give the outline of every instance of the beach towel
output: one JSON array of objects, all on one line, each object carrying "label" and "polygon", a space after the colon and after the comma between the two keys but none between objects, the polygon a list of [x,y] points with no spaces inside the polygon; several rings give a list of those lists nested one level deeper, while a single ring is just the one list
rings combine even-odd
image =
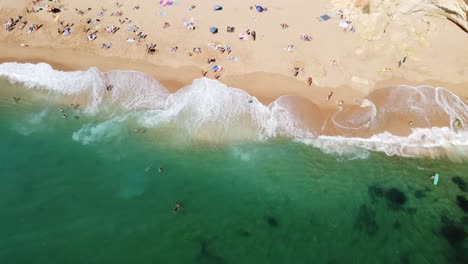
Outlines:
[{"label": "beach towel", "polygon": [[332,18],[328,15],[326,14],[319,17],[320,22],[321,21],[326,21]]},{"label": "beach towel", "polygon": [[346,29],[349,25],[346,21],[342,21],[339,23],[339,27]]},{"label": "beach towel", "polygon": [[218,65],[213,65],[209,68],[214,72],[218,72],[222,70],[222,67]]},{"label": "beach towel", "polygon": [[378,67],[377,72],[389,72],[393,69],[388,67],[387,67],[385,68],[379,68]]},{"label": "beach towel", "polygon": [[218,33],[218,28],[214,27],[210,27],[210,31],[213,35],[214,34]]},{"label": "beach towel", "polygon": [[248,38],[249,37],[247,33],[240,33],[239,35],[239,39],[243,40],[247,40]]},{"label": "beach towel", "polygon": [[173,5],[173,2],[172,1],[162,0],[160,2],[161,5],[165,7],[165,6],[169,6]]}]

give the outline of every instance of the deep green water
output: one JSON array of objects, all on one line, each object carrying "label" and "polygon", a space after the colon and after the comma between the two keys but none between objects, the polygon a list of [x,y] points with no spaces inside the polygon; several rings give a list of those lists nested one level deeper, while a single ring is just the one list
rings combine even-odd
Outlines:
[{"label": "deep green water", "polygon": [[[165,132],[150,130],[143,134],[134,133],[130,122],[106,127],[103,133],[96,131],[89,139],[97,139],[87,144],[73,140],[73,134],[84,126],[104,122],[105,116],[74,119],[72,110],[66,110],[70,117],[64,120],[53,102],[26,94],[18,104],[14,103],[9,92],[4,91],[0,101],[0,263],[328,263],[468,263],[468,215],[457,204],[457,196],[468,198],[468,187],[463,191],[462,181],[468,182],[468,165],[444,160],[403,159],[372,152],[368,159],[349,160],[325,154],[309,146],[283,139],[222,145],[210,145],[187,142],[178,143]],[[438,186],[433,186],[429,178],[434,171],[442,173]],[[172,210],[178,200],[185,208],[175,215]],[[164,167],[164,173],[157,172],[157,167]],[[145,170],[150,164],[155,167],[151,170]]]}]

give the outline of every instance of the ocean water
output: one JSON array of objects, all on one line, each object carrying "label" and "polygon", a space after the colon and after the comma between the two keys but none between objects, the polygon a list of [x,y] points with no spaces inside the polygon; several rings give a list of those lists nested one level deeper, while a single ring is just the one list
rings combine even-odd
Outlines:
[{"label": "ocean water", "polygon": [[[99,97],[92,97],[96,105],[75,109],[68,104],[80,98],[75,94],[56,93],[61,87],[55,82],[41,86],[49,89],[30,89],[0,78],[0,263],[468,263],[468,211],[468,167],[463,135],[459,138],[459,132],[445,139],[452,155],[442,155],[435,159],[401,157],[386,149],[384,142],[375,150],[376,140],[350,139],[353,144],[342,145],[343,138],[306,139],[286,136],[290,131],[304,137],[307,133],[291,127],[287,111],[277,109],[281,118],[270,118],[259,137],[254,136],[259,130],[235,111],[222,116],[228,122],[221,125],[213,121],[222,107],[199,109],[186,97],[199,98],[193,95],[158,93],[141,104],[127,94],[101,104]],[[429,177],[435,172],[440,172],[439,184],[435,187]],[[180,202],[184,208],[177,213],[172,212],[176,202]],[[170,96],[166,103],[157,102],[159,96]],[[157,107],[166,107],[171,113],[160,111]],[[184,105],[175,107],[174,102],[185,101]],[[237,103],[226,99],[223,106]],[[258,106],[257,110],[266,115],[266,109]],[[16,104],[11,96],[22,97]],[[67,118],[63,118],[60,108],[64,109]],[[158,85],[149,79],[147,85]]]}]

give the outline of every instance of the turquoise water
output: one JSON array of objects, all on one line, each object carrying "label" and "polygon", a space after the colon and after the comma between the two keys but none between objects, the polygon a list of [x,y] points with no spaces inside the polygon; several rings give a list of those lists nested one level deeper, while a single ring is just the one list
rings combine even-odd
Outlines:
[{"label": "turquoise water", "polygon": [[[68,119],[63,119],[56,102],[38,92],[23,92],[21,101],[15,105],[11,97],[15,88],[9,87],[0,98],[0,263],[468,263],[468,216],[456,201],[468,197],[468,187],[462,185],[468,181],[468,164],[443,160],[405,159],[372,152],[367,159],[351,159],[329,155],[309,146],[286,139],[274,139],[262,142],[247,142],[223,144],[204,144],[188,141],[177,142],[170,131],[148,130],[144,133],[134,133],[132,121],[96,127],[106,121],[106,116],[86,116],[72,109],[67,109]],[[90,124],[95,127],[77,140],[77,131]],[[439,184],[434,186],[428,177],[436,171],[440,172]],[[181,202],[184,208],[176,214],[172,211],[176,202]],[[159,174],[157,167],[163,167],[164,171]]]}]

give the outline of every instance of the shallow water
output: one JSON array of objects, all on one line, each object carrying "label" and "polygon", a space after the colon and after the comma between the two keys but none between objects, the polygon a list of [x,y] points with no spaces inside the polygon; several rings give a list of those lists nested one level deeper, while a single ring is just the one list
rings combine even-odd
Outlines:
[{"label": "shallow water", "polygon": [[[3,91],[0,103],[0,263],[468,263],[468,216],[457,203],[457,196],[467,198],[468,165],[445,160],[407,159],[371,152],[366,159],[330,155],[310,146],[285,139],[219,144],[203,144],[187,140],[170,129],[150,129],[143,133],[133,133],[135,124],[132,120],[108,122],[106,115],[88,116],[77,110],[66,109],[69,118],[63,119],[55,100],[34,95],[29,89],[17,105],[11,100],[11,86]],[[434,186],[428,177],[437,170],[441,176],[438,186]],[[178,200],[185,208],[175,215],[172,210]],[[164,167],[164,173],[157,172],[157,167]]]}]

